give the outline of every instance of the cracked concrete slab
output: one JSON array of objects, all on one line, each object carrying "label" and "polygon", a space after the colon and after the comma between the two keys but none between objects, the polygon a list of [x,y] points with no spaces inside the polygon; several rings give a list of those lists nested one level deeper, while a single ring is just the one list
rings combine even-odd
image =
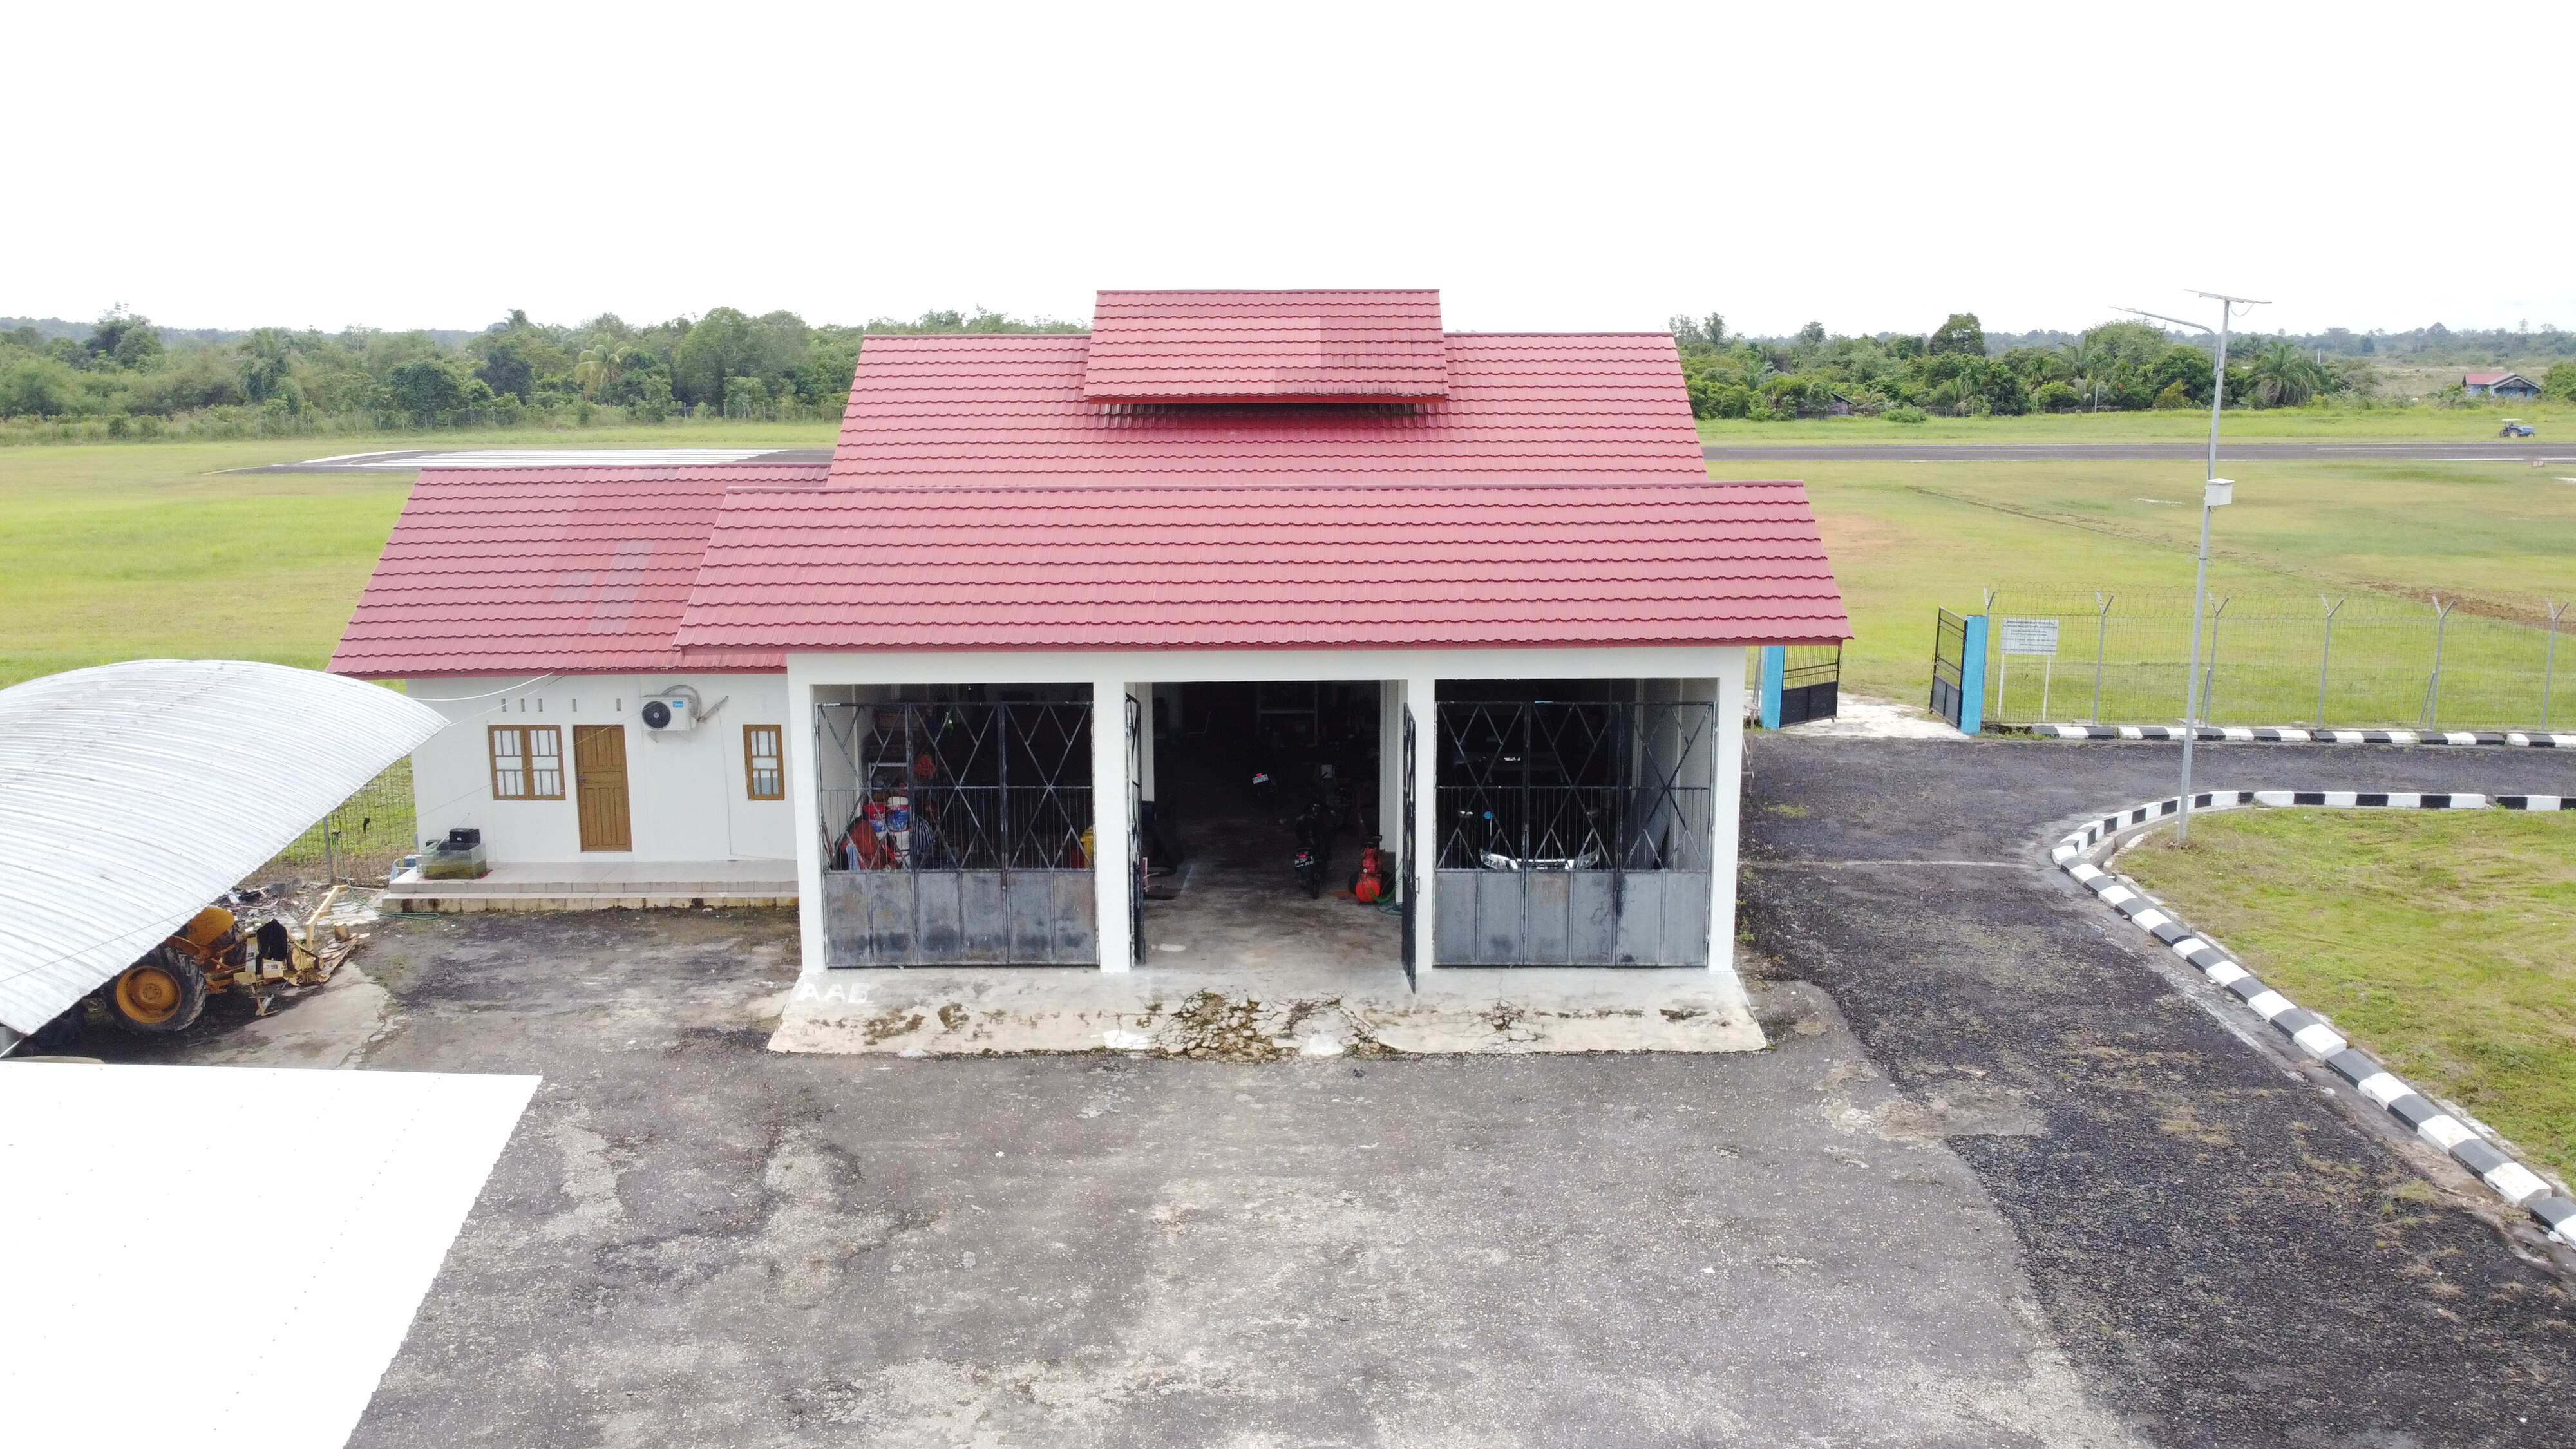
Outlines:
[{"label": "cracked concrete slab", "polygon": [[1443,969],[1423,972],[1418,992],[1397,971],[1278,965],[1253,968],[1149,968],[1126,973],[1024,968],[839,971],[808,974],[791,993],[770,1047],[780,1052],[910,1056],[1112,1051],[1237,1060],[1372,1054],[1504,1054],[1615,1051],[1722,1052],[1760,1050],[1766,1042],[1731,975],[1698,970]]},{"label": "cracked concrete slab", "polygon": [[1912,1110],[1820,990],[1777,982],[1756,1002],[1772,1049],[1737,1053],[1175,1056],[857,1056],[767,1051],[795,926],[785,913],[693,912],[402,921],[370,960],[400,1008],[363,1065],[386,1070],[538,1071],[546,1077],[352,1442],[356,1448],[666,1446],[1475,1446],[1613,1444],[2127,1448],[2135,1443],[2034,1307],[2013,1231],[1979,1187],[1961,1147],[2033,1126],[1966,1072],[1940,1084],[1951,1105]]}]

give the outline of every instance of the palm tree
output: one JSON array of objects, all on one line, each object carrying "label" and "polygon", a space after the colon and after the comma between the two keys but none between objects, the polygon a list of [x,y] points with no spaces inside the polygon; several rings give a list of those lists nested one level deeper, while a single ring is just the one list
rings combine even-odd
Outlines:
[{"label": "palm tree", "polygon": [[2285,338],[2274,338],[2256,350],[2248,361],[2247,373],[2255,398],[2265,406],[2277,407],[2302,405],[2326,387],[2328,380],[2324,368],[2303,348]]},{"label": "palm tree", "polygon": [[2077,383],[2091,391],[2094,411],[2098,411],[2099,395],[2099,373],[2108,355],[2087,336],[2080,336],[2073,341],[2062,346],[2060,350],[2071,370]]},{"label": "palm tree", "polygon": [[1738,364],[1742,370],[1743,384],[1747,389],[1758,393],[1766,381],[1778,373],[1767,350],[1747,342],[1738,356]]},{"label": "palm tree", "polygon": [[612,347],[603,343],[595,347],[582,351],[573,372],[573,379],[585,397],[595,400],[600,389],[614,381],[619,371]]}]

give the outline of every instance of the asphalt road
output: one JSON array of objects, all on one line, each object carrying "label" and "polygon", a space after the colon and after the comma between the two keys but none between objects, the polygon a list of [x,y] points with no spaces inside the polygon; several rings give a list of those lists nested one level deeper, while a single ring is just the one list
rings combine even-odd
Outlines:
[{"label": "asphalt road", "polygon": [[[1704,446],[1703,455],[1711,461],[1770,460],[1986,461],[2151,460],[2206,459],[2206,443],[1986,444],[1896,442],[1872,445],[1729,444]],[[2221,439],[2220,461],[2387,460],[2498,461],[2576,463],[2576,445],[2538,440],[2449,442],[2231,442]]]},{"label": "asphalt road", "polygon": [[[605,449],[565,448],[542,450],[501,450],[516,459],[510,466],[541,466],[550,461],[582,466],[644,465],[727,461],[772,464],[829,462],[833,451],[828,448],[777,449],[740,458],[693,458],[684,455],[703,450]],[[300,473],[381,476],[388,473],[417,471],[439,459],[453,457],[457,450],[390,450],[230,470],[236,473]],[[544,452],[560,453],[559,459],[544,459]],[[535,462],[526,461],[528,454],[540,454]]]},{"label": "asphalt road", "polygon": [[[1763,736],[1754,747],[1748,920],[1766,958],[1827,990],[1896,1088],[1918,1101],[1967,1079],[2017,1089],[2047,1123],[2032,1135],[1964,1137],[1953,1143],[2016,1232],[2045,1319],[2103,1403],[2153,1441],[2173,1445],[2472,1445],[2562,1441],[2576,1434],[2576,1308],[2567,1279],[2535,1263],[2546,1244],[2480,1188],[2408,1142],[2388,1118],[2264,1039],[2251,1046],[2199,1004],[2215,994],[2051,870],[1835,864],[1854,861],[2026,861],[2079,817],[2173,792],[2178,746],[1844,741]],[[2542,752],[2202,745],[2196,757],[2200,788],[2413,789],[2576,793],[2576,760]]]}]

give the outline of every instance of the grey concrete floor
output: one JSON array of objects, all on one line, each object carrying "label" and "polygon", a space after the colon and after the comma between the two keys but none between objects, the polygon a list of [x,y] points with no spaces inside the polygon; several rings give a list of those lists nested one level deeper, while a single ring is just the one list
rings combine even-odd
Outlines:
[{"label": "grey concrete floor", "polygon": [[1177,889],[1174,900],[1149,900],[1145,909],[1146,954],[1139,967],[1202,968],[1288,963],[1390,978],[1401,971],[1401,918],[1355,902],[1346,881],[1356,869],[1362,842],[1344,839],[1334,848],[1324,895],[1310,900],[1295,886],[1291,864],[1296,847],[1293,830],[1244,808],[1220,814],[1186,817],[1175,832],[1186,855],[1175,875],[1157,883]]},{"label": "grey concrete floor", "polygon": [[[793,920],[780,912],[476,916],[389,924],[362,960],[388,995],[384,1033],[363,1055],[373,1070],[540,1071],[546,1078],[353,1442],[392,1445],[994,1445],[2119,1444],[2133,1441],[2092,1404],[2037,1313],[2011,1232],[1952,1145],[1963,1134],[2035,1131],[2015,1093],[1970,1084],[1922,1101],[1893,1095],[1823,995],[1791,984],[1769,995],[1778,1049],[1745,1055],[1292,1061],[1260,1066],[1094,1056],[905,1060],[776,1056],[761,1046],[792,969]],[[238,1027],[197,1048],[243,1060]]]}]

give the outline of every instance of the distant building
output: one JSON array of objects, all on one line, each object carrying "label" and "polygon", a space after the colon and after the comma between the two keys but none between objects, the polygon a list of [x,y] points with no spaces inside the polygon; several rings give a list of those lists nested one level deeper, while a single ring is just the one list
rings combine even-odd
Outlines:
[{"label": "distant building", "polygon": [[2463,386],[2467,395],[2522,400],[2537,398],[2542,391],[2539,385],[2514,372],[2471,372],[2464,375]]}]

